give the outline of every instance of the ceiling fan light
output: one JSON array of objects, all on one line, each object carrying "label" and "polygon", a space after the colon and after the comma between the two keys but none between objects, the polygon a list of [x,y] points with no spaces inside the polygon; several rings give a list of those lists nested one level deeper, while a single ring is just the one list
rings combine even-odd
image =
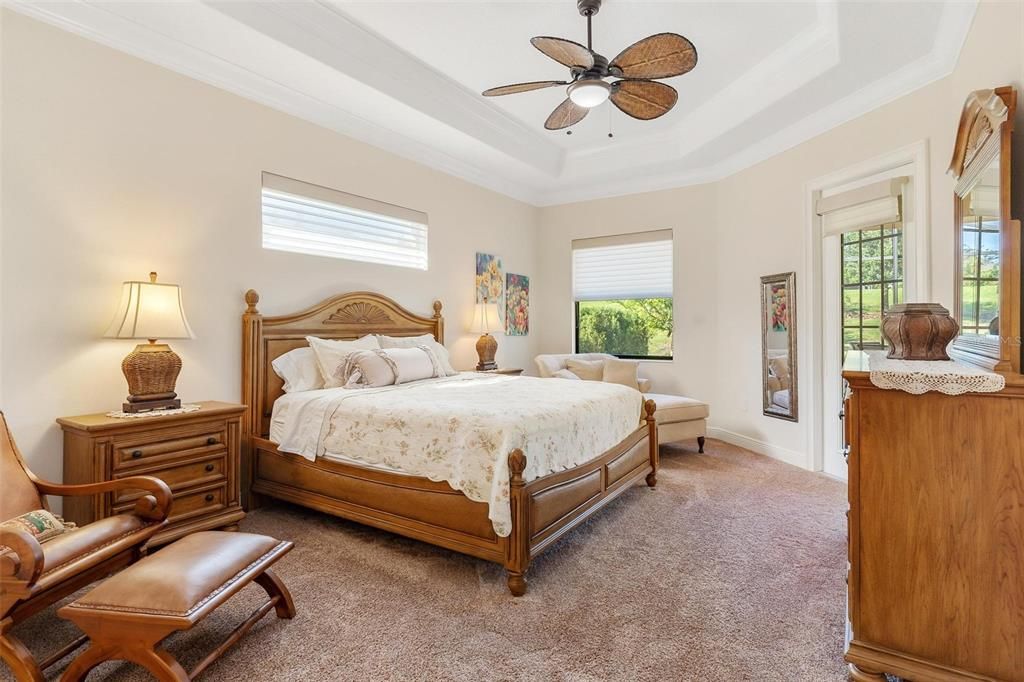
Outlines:
[{"label": "ceiling fan light", "polygon": [[605,102],[610,97],[610,86],[602,80],[598,79],[580,80],[569,86],[568,91],[569,99],[576,105],[587,108],[593,108]]}]

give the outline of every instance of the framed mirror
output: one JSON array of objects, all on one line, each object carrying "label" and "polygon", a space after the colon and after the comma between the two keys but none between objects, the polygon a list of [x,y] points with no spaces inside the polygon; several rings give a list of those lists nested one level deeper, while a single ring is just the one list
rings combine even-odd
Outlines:
[{"label": "framed mirror", "polygon": [[762,375],[763,397],[763,413],[767,416],[798,422],[798,403],[795,272],[761,276]]},{"label": "framed mirror", "polygon": [[960,332],[949,351],[953,357],[1000,372],[1021,372],[1020,276],[1020,224],[1010,216],[1011,139],[1016,102],[1015,89],[1008,87],[971,92],[964,104],[949,172],[957,179],[954,198],[955,261],[954,318],[960,326]]}]

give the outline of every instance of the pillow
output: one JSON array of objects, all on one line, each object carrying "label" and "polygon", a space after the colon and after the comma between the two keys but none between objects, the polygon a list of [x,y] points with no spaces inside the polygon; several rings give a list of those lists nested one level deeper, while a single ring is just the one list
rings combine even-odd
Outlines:
[{"label": "pillow", "polygon": [[590,361],[574,359],[571,358],[566,360],[567,369],[581,379],[588,380],[599,381],[603,380],[604,360],[596,360]]},{"label": "pillow", "polygon": [[9,529],[26,531],[41,543],[68,532],[75,530],[77,526],[73,523],[64,521],[47,510],[36,510],[0,523],[0,527]]},{"label": "pillow", "polygon": [[355,341],[325,340],[314,336],[307,336],[306,338],[315,354],[318,367],[324,381],[324,388],[334,388],[343,385],[336,377],[337,370],[343,366],[348,355],[353,351],[380,348],[377,339],[372,335],[367,335]]},{"label": "pillow", "polygon": [[620,384],[634,389],[639,390],[638,374],[639,368],[639,362],[631,360],[611,359],[604,360],[602,380],[605,382]]},{"label": "pillow", "polygon": [[292,350],[278,357],[271,363],[274,371],[284,382],[283,390],[287,393],[320,389],[324,388],[324,380],[318,365],[316,355],[311,347],[304,347]]},{"label": "pillow", "polygon": [[574,380],[580,380],[580,377],[573,373],[567,369],[561,369],[556,371],[551,374],[552,377]]},{"label": "pillow", "polygon": [[336,377],[347,388],[363,388],[396,385],[444,375],[437,357],[429,347],[423,345],[412,348],[401,348],[366,350],[355,351],[349,354],[343,366],[339,368]]},{"label": "pillow", "polygon": [[376,335],[380,348],[409,348],[424,345],[430,348],[440,363],[443,373],[439,376],[452,376],[459,373],[451,365],[449,352],[442,344],[438,343],[431,333],[418,336],[410,337],[394,337],[382,335]]}]

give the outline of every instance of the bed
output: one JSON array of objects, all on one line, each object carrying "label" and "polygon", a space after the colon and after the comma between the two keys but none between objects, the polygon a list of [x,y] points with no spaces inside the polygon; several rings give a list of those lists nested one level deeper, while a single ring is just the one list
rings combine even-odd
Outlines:
[{"label": "bed", "polygon": [[[636,420],[622,429],[626,389],[602,387],[598,382],[561,382],[593,386],[564,388],[564,397],[550,394],[552,383],[533,378],[467,374],[379,390],[335,389],[288,395],[270,365],[279,355],[306,345],[306,335],[329,339],[356,339],[370,332],[400,337],[430,334],[443,344],[444,323],[440,301],[434,303],[432,316],[417,316],[381,294],[359,292],[340,294],[308,309],[289,315],[265,317],[258,312],[259,295],[250,289],[245,296],[247,308],[243,315],[242,392],[248,410],[243,425],[242,491],[245,507],[254,509],[267,497],[287,501],[496,563],[506,568],[508,588],[516,597],[526,593],[529,561],[631,486],[644,480],[652,489],[657,483],[658,452],[654,402],[633,396]],[[470,414],[478,434],[492,436],[498,457],[487,470],[494,489],[478,490],[465,481],[471,477],[416,466],[413,462],[437,462],[439,456],[411,458],[400,468],[385,454],[398,437],[388,431],[387,410],[399,411],[424,429],[441,414]],[[360,443],[340,437],[336,420],[350,418],[361,411],[380,415],[373,428],[381,446],[359,450]],[[609,431],[594,437],[594,415],[582,414],[585,403],[614,411],[624,437],[608,445]],[[451,450],[440,455],[454,459],[466,454],[439,432],[420,436]],[[555,438],[564,452],[558,460],[548,453]],[[543,398],[533,382],[541,383],[549,395]]]}]

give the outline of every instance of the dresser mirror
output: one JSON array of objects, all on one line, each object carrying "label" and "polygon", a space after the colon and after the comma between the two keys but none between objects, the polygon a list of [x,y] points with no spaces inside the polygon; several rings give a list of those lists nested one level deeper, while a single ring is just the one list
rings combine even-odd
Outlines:
[{"label": "dresser mirror", "polygon": [[761,278],[762,371],[763,397],[763,413],[767,416],[798,422],[798,405],[795,272],[765,276]]},{"label": "dresser mirror", "polygon": [[949,351],[953,357],[1001,372],[1020,372],[1021,351],[1020,298],[1020,223],[1010,218],[1011,139],[1017,95],[1012,87],[973,91],[967,98],[961,117],[949,172],[956,178],[954,209],[956,232],[954,315],[961,331]]}]

